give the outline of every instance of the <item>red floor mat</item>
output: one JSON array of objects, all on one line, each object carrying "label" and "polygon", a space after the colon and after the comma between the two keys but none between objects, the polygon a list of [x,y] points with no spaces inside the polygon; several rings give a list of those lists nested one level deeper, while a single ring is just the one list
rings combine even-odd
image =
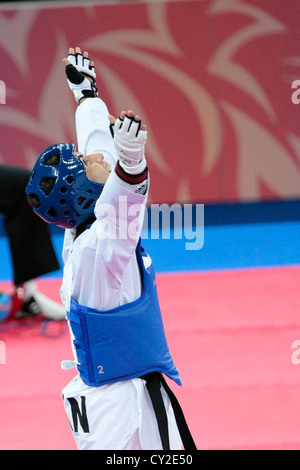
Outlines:
[{"label": "red floor mat", "polygon": [[[199,449],[300,449],[299,418],[300,366],[292,363],[292,343],[300,337],[300,297],[297,292],[300,281],[300,267],[278,268],[158,275],[158,288],[170,349],[183,381],[183,387],[172,386],[182,405]],[[34,325],[0,332],[0,340],[4,341],[6,352],[6,364],[0,365],[0,449],[76,449],[73,440],[60,396],[61,390],[74,375],[74,371],[61,371],[60,361],[71,357],[69,336],[54,326],[50,334],[61,334],[57,337],[41,336],[40,325]],[[57,300],[60,280],[44,280],[39,282],[41,291]],[[1,283],[0,288],[9,287],[7,283]]]}]

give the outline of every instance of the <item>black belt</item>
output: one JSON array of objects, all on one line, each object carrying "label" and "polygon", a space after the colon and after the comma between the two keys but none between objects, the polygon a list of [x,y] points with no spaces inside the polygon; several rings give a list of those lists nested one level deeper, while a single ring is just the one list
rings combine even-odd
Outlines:
[{"label": "black belt", "polygon": [[170,450],[170,445],[168,427],[168,419],[161,391],[161,386],[163,386],[170,400],[174,413],[177,425],[182,441],[185,450],[197,450],[196,446],[189,429],[184,415],[180,405],[176,397],[166,382],[163,376],[158,372],[151,372],[140,377],[146,381],[146,385],[155,413],[157,421],[162,444],[163,450]]}]

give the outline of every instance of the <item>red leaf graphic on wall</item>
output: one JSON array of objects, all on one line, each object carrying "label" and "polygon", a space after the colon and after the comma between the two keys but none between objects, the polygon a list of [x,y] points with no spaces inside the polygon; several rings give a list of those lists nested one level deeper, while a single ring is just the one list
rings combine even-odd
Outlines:
[{"label": "red leaf graphic on wall", "polygon": [[0,78],[6,85],[6,104],[0,104],[0,158],[2,162],[30,167],[43,148],[56,142],[75,141],[74,115],[75,103],[66,84],[62,61],[69,46],[82,46],[96,62],[98,87],[111,112],[117,114],[123,109],[132,108],[142,116],[148,125],[147,159],[151,172],[150,202],[206,202],[237,201],[300,197],[300,141],[298,121],[299,108],[291,100],[293,80],[300,79],[300,56],[298,50],[298,22],[300,7],[295,0],[247,0],[206,0],[200,1],[180,1],[81,6],[52,6],[0,8]]}]

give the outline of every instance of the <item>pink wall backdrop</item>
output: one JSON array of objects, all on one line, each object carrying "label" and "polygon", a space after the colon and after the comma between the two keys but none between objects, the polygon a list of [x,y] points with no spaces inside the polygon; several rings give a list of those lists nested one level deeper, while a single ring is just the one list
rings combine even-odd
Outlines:
[{"label": "pink wall backdrop", "polygon": [[292,100],[293,82],[300,79],[300,2],[296,0],[197,0],[192,1],[140,2],[89,5],[54,3],[53,7],[26,3],[21,7],[0,8],[0,79],[5,85],[5,103],[2,95],[0,107],[0,162],[31,168],[37,156],[46,146],[63,141],[75,141],[74,114],[75,102],[66,83],[62,61],[69,47],[78,45],[95,59],[98,75],[98,87],[111,112],[117,114],[123,109],[131,108],[142,115],[149,128],[147,156],[151,174],[151,202],[230,202],[296,198],[300,197],[300,104]]}]

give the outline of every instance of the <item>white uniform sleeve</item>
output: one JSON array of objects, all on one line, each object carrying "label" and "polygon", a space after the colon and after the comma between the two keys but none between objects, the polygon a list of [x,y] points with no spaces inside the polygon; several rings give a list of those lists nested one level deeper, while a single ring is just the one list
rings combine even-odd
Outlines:
[{"label": "white uniform sleeve", "polygon": [[104,159],[114,167],[117,159],[116,152],[112,136],[109,128],[110,124],[108,117],[109,113],[106,104],[99,98],[91,98],[82,102],[77,108],[75,116],[75,121],[78,147],[78,151],[86,155],[97,153],[101,153],[104,155]]},{"label": "white uniform sleeve", "polygon": [[[98,152],[103,153],[105,160],[112,164],[115,169],[113,169],[95,206],[96,224],[97,228],[96,232],[102,258],[107,266],[113,273],[113,277],[120,282],[128,263],[133,257],[142,228],[148,193],[148,186],[147,182],[148,176],[147,170],[143,170],[143,175],[126,175],[126,173],[117,162],[117,156],[112,136],[109,127],[108,110],[104,102],[99,98],[87,99],[78,106],[75,117],[78,146],[78,150],[86,155]],[[130,183],[125,180],[128,176]]]},{"label": "white uniform sleeve", "polygon": [[133,256],[141,233],[146,208],[147,194],[144,195],[135,193],[125,188],[119,182],[117,176],[114,171],[110,176],[100,197],[96,204],[95,210],[95,214],[97,218],[97,235],[99,242],[101,239],[102,256],[107,266],[113,266],[112,270],[115,278],[121,281],[125,268],[130,260]]},{"label": "white uniform sleeve", "polygon": [[[72,297],[85,306],[106,310],[136,300],[141,294],[141,280],[135,252],[142,228],[148,195],[148,176],[146,168],[141,175],[127,175],[125,170],[118,166],[114,142],[109,127],[108,111],[104,102],[99,98],[90,98],[81,103],[76,110],[76,126],[78,145],[78,150],[84,154],[89,154],[101,152],[107,161],[111,163],[114,167],[95,206],[95,214],[97,219],[90,228],[74,240],[74,230],[66,230],[64,247],[65,257],[65,264],[61,296],[67,310],[70,308],[69,302]],[[143,185],[143,192],[139,191]]]}]

